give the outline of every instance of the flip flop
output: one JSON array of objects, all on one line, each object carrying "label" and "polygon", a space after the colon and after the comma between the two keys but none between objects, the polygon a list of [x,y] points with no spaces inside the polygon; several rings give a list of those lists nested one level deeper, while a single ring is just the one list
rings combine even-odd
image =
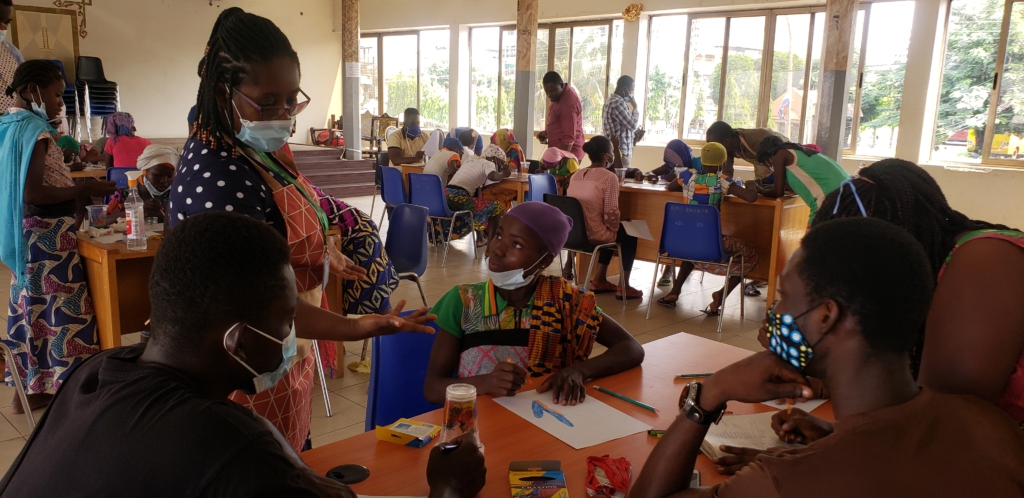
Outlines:
[{"label": "flip flop", "polygon": [[663,297],[656,300],[656,303],[663,306],[671,308],[675,308],[677,305],[678,296],[675,300],[668,300],[667,297]]},{"label": "flip flop", "polygon": [[743,291],[744,295],[753,297],[760,296],[761,292],[757,289],[755,285],[751,283],[745,286]]},{"label": "flip flop", "polygon": [[[626,300],[640,299],[643,297],[643,293],[641,290],[629,287],[627,287],[625,298]],[[615,297],[618,301],[623,299],[623,295],[617,292]]]},{"label": "flip flop", "polygon": [[589,289],[592,293],[597,294],[612,292],[619,292],[619,287],[609,282],[597,282],[592,280],[589,284]]},{"label": "flip flop", "polygon": [[715,310],[711,310],[711,305],[709,304],[702,312],[707,316],[713,317],[719,315],[719,311],[717,309]]}]

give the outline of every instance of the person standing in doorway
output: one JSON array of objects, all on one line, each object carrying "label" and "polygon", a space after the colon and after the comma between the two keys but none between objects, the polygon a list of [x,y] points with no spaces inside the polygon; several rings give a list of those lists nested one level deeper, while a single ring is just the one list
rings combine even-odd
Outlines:
[{"label": "person standing in doorway", "polygon": [[544,75],[542,82],[550,102],[544,131],[540,132],[536,137],[543,143],[570,152],[575,155],[578,161],[582,161],[584,154],[583,148],[584,136],[582,125],[582,109],[581,102],[577,93],[572,87],[564,82],[558,72],[550,71]]},{"label": "person standing in doorway", "polygon": [[634,81],[632,77],[624,75],[618,79],[615,91],[608,97],[602,112],[603,133],[607,138],[618,137],[623,168],[631,168],[631,159],[634,145],[643,135],[643,130],[637,130],[640,115],[634,97]]},{"label": "person standing in doorway", "polygon": [[10,86],[13,81],[14,73],[18,66],[24,62],[24,58],[20,52],[10,41],[8,37],[14,18],[14,6],[12,0],[0,0],[0,112],[15,106],[15,98],[8,96],[2,91]]}]

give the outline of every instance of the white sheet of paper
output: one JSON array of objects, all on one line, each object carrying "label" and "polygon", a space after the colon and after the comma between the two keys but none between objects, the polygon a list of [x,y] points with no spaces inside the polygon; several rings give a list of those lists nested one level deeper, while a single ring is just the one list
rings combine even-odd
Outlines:
[{"label": "white sheet of paper", "polygon": [[725,415],[718,424],[712,425],[705,437],[705,441],[717,449],[721,445],[726,445],[759,449],[763,450],[772,447],[798,447],[794,445],[787,444],[780,440],[771,427],[771,419],[774,414],[772,411],[749,415]]},{"label": "white sheet of paper", "polygon": [[[792,407],[810,413],[828,400],[820,399],[815,399],[805,402],[793,404]],[[786,405],[784,404],[777,404],[775,400],[761,403],[763,404],[778,409],[785,409]]]},{"label": "white sheet of paper", "polygon": [[[651,429],[651,427],[589,396],[581,403],[575,406],[563,406],[552,403],[552,394],[548,392],[539,395],[536,391],[522,392],[513,397],[494,398],[497,403],[576,449],[581,449]],[[535,417],[533,405],[535,401],[560,414],[571,423],[571,427],[557,418],[547,411],[541,411],[541,418]]]},{"label": "white sheet of paper", "polygon": [[621,224],[627,233],[631,236],[646,240],[654,240],[654,239],[645,220],[633,220],[631,221],[622,221]]},{"label": "white sheet of paper", "polygon": [[109,244],[121,242],[125,239],[123,234],[114,233],[116,234],[111,234],[93,238],[93,240],[100,243]]}]

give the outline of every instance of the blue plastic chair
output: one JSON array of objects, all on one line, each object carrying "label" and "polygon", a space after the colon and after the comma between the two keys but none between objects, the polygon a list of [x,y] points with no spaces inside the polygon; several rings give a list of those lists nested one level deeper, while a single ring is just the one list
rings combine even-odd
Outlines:
[{"label": "blue plastic chair", "polygon": [[[670,202],[665,205],[664,218],[655,267],[655,273],[650,292],[653,297],[655,283],[659,280],[659,267],[662,260],[710,263],[727,267],[726,275],[731,275],[735,260],[739,259],[740,275],[746,273],[745,262],[741,253],[729,254],[724,248],[722,241],[720,213],[715,206],[695,205]],[[717,332],[721,333],[724,313],[722,313],[728,294],[728,276],[722,289],[723,293],[719,311]],[[740,303],[741,319],[744,315],[744,301],[741,294]],[[648,306],[647,315],[649,320],[651,307]],[[740,288],[744,287],[741,281]]]},{"label": "blue plastic chair", "polygon": [[382,199],[385,204],[385,208],[380,221],[378,227],[382,226],[385,215],[389,212],[389,208],[393,209],[396,205],[409,203],[409,197],[404,184],[401,170],[388,166],[379,168],[381,175],[381,195]]},{"label": "blue plastic chair", "polygon": [[128,186],[128,179],[126,173],[133,171],[138,171],[137,168],[131,167],[113,167],[107,169],[106,174],[107,181],[114,181],[118,188],[124,188]]},{"label": "blue plastic chair", "polygon": [[430,306],[427,300],[420,279],[426,270],[428,259],[428,239],[427,226],[429,211],[426,207],[409,204],[400,204],[394,208],[390,219],[385,246],[385,250],[398,275],[400,280],[409,280],[416,283],[424,306]]},{"label": "blue plastic chair", "polygon": [[543,202],[545,198],[545,194],[558,195],[557,184],[556,179],[549,173],[540,173],[536,174],[530,174],[528,178],[529,186],[529,201]]},{"label": "blue plastic chair", "polygon": [[[371,368],[365,422],[364,426],[366,431],[374,430],[375,426],[385,426],[393,423],[400,418],[411,418],[442,407],[426,401],[423,392],[426,372],[435,335],[407,332],[401,332],[391,335],[374,337],[371,356]],[[437,330],[437,325],[430,321],[427,325]]]},{"label": "blue plastic chair", "polygon": [[[450,244],[454,230],[454,219],[459,216],[466,216],[471,226],[473,221],[473,212],[469,210],[457,211],[453,212],[448,205],[444,186],[437,175],[409,173],[410,187],[410,204],[426,207],[429,211],[428,219],[446,219],[450,221],[449,233],[444,241],[445,247],[442,263],[442,268],[444,268]],[[475,256],[475,230],[470,229],[474,236],[470,244]]]},{"label": "blue plastic chair", "polygon": [[381,169],[390,165],[390,161],[387,153],[383,152],[378,152],[376,163],[374,168],[375,172],[375,191],[371,203],[371,210],[370,214],[371,220],[375,205],[376,197],[381,194],[382,177]]}]

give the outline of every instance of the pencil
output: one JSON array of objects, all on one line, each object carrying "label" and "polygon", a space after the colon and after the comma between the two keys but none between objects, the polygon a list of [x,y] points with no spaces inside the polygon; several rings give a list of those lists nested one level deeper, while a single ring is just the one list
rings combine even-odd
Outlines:
[{"label": "pencil", "polygon": [[678,378],[691,378],[708,377],[714,374],[710,373],[697,373],[695,374],[682,374],[675,376]]},{"label": "pencil", "polygon": [[633,404],[646,409],[659,413],[661,411],[654,407],[636,400],[614,392],[600,387],[598,386],[594,386],[595,389],[601,392],[615,397]]}]

